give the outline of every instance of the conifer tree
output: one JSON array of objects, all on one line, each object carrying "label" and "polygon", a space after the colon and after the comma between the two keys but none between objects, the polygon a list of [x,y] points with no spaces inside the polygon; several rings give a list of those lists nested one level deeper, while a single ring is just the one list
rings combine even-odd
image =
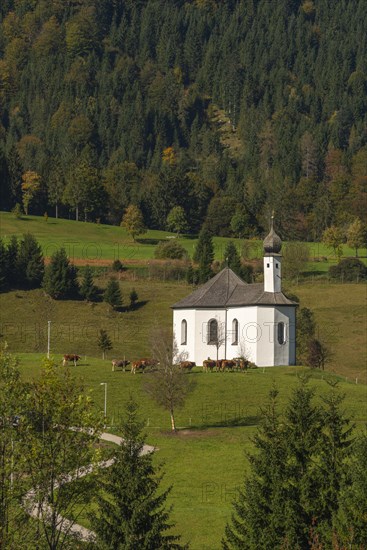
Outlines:
[{"label": "conifer tree", "polygon": [[24,271],[19,267],[18,263],[19,243],[17,238],[14,234],[11,238],[9,243],[7,244],[5,253],[4,260],[6,268],[6,277],[7,285],[14,287],[18,285],[16,284],[21,281],[24,275]]},{"label": "conifer tree", "polygon": [[[231,521],[226,527],[223,548],[233,550],[272,550],[276,548],[304,549],[310,547],[310,537],[331,548],[333,534],[339,530],[336,519],[339,508],[340,518],[352,515],[351,500],[358,499],[366,511],[366,500],[357,489],[358,495],[349,492],[346,476],[346,467],[351,448],[351,427],[341,408],[343,397],[334,390],[323,400],[323,406],[318,406],[313,403],[314,392],[304,379],[293,391],[283,416],[279,416],[276,403],[277,391],[271,390],[268,407],[262,411],[264,419],[254,439],[256,453],[250,457],[251,472],[234,504],[234,511]],[[362,523],[355,513],[355,522],[363,531]]]},{"label": "conifer tree", "polygon": [[179,544],[179,536],[164,533],[173,526],[169,521],[170,510],[165,509],[165,503],[171,488],[160,492],[160,484],[162,477],[158,468],[153,467],[153,453],[144,449],[144,436],[142,432],[143,424],[138,420],[138,406],[131,397],[126,405],[125,416],[122,425],[122,433],[123,439],[112,466],[104,471],[101,483],[101,490],[97,497],[98,511],[92,515],[92,525],[97,534],[99,548],[109,548],[129,550],[141,550],[178,549],[183,547]]},{"label": "conifer tree", "polygon": [[[332,545],[332,529],[341,499],[341,489],[349,483],[349,460],[351,453],[353,440],[352,433],[354,426],[343,414],[341,407],[344,397],[334,384],[330,393],[322,398],[323,404],[321,415],[322,427],[318,441],[318,466],[315,470],[315,483],[319,488],[314,498],[318,500],[318,515],[316,529],[325,544]],[[367,517],[365,533],[367,533]]]},{"label": "conifer tree", "polygon": [[92,270],[88,264],[84,271],[83,279],[80,288],[80,294],[85,300],[90,301],[95,301],[97,294],[97,288],[94,284]]},{"label": "conifer tree", "polygon": [[46,267],[43,285],[47,293],[52,297],[56,299],[71,298],[76,297],[79,289],[77,278],[77,270],[74,265],[70,263],[64,248],[61,248],[52,255],[50,264]]},{"label": "conifer tree", "polygon": [[297,344],[297,363],[301,364],[306,362],[309,349],[309,344],[312,339],[314,339],[316,328],[316,323],[314,319],[314,315],[312,311],[308,308],[300,308],[297,312],[297,334],[296,338]]},{"label": "conifer tree", "polygon": [[365,431],[355,439],[352,449],[352,458],[343,480],[339,500],[339,506],[338,511],[334,518],[334,528],[335,538],[338,542],[340,548],[362,548],[367,539],[367,435]]},{"label": "conifer tree", "polygon": [[40,246],[37,242],[34,236],[29,233],[26,233],[20,243],[18,253],[17,264],[18,272],[21,279],[21,283],[30,288],[33,288],[41,286],[44,274],[44,263],[43,254]]},{"label": "conifer tree", "polygon": [[108,283],[106,289],[104,293],[104,301],[111,305],[114,308],[121,307],[122,303],[122,297],[120,289],[119,284],[115,279],[111,278]]},{"label": "conifer tree", "polygon": [[102,351],[102,355],[103,359],[105,359],[106,351],[110,351],[113,347],[112,342],[108,335],[107,331],[103,330],[105,329],[100,329],[98,340],[98,346]]},{"label": "conifer tree", "polygon": [[193,259],[199,264],[199,282],[204,283],[212,276],[212,272],[211,265],[214,259],[214,250],[212,236],[208,228],[204,226],[200,232],[198,242],[195,250]]},{"label": "conifer tree", "polygon": [[263,421],[254,439],[255,446],[257,453],[250,456],[251,476],[246,480],[234,504],[234,511],[231,518],[231,523],[226,525],[225,538],[222,542],[224,550],[240,549],[256,550],[260,548],[266,550],[272,550],[276,541],[281,537],[282,529],[282,517],[285,513],[284,487],[286,451],[283,433],[279,415],[277,397],[279,392],[273,388],[269,395],[269,400],[263,411]]},{"label": "conifer tree", "polygon": [[227,266],[234,271],[237,275],[241,276],[241,264],[239,255],[235,245],[233,241],[229,241],[226,245],[224,252],[224,259],[222,264],[222,268]]},{"label": "conifer tree", "polygon": [[315,462],[317,462],[318,444],[322,427],[321,409],[313,403],[314,390],[307,386],[307,379],[301,379],[300,384],[294,389],[285,412],[284,440],[287,447],[287,463],[284,489],[285,509],[283,523],[282,542],[287,541],[291,548],[303,548],[307,547],[310,532],[315,518],[319,517],[320,510],[318,504],[318,485],[315,481]]}]

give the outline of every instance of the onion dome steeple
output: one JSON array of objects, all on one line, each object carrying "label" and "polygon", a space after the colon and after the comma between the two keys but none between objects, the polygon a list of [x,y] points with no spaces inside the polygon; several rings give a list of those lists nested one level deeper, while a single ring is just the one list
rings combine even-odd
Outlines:
[{"label": "onion dome steeple", "polygon": [[271,219],[271,228],[269,233],[265,238],[263,242],[263,247],[266,254],[279,254],[281,250],[282,244],[282,242],[280,238],[276,233],[273,226],[274,224],[274,214],[273,212]]}]

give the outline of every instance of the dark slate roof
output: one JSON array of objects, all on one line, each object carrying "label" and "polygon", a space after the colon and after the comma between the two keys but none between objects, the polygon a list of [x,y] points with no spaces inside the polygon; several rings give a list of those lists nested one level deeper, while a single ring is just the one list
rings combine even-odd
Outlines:
[{"label": "dark slate roof", "polygon": [[248,284],[243,281],[229,268],[225,268],[206,283],[189,295],[173,305],[172,309],[196,308],[230,307],[260,305],[291,305],[296,306],[297,304],[287,298],[282,292],[278,293],[274,293],[264,292],[264,287],[263,283],[257,284]]}]

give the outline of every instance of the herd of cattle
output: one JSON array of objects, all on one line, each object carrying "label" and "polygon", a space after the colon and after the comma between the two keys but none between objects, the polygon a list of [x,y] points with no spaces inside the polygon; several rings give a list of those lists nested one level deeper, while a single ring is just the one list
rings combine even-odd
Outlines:
[{"label": "herd of cattle", "polygon": [[[247,359],[241,358],[237,358],[230,360],[213,360],[209,358],[203,361],[203,372],[214,371],[221,372],[238,370],[236,371],[244,371],[253,366]],[[143,372],[147,369],[153,369],[160,364],[157,360],[150,358],[144,358],[131,362],[127,360],[122,360],[112,359],[112,370],[115,371],[118,367],[125,371],[126,367],[130,366],[131,373],[136,374],[136,372]],[[196,363],[191,361],[180,361],[178,366],[181,370],[189,372],[196,366]],[[72,354],[67,354],[63,356],[63,366],[72,361],[76,365],[77,361],[81,359],[80,355]]]}]

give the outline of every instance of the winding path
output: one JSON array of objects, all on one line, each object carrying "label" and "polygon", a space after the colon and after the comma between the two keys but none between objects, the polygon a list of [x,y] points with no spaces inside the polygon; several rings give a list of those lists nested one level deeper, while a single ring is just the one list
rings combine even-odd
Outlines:
[{"label": "winding path", "polygon": [[[59,514],[56,519],[60,530],[65,533],[69,534],[85,542],[96,542],[96,536],[94,532],[80,525],[70,521]],[[31,517],[38,519],[41,514],[47,517],[52,515],[52,509],[46,502],[40,508],[36,500],[37,488],[33,488],[25,494],[23,501],[24,508]],[[106,468],[110,466],[114,463],[114,459],[100,462],[96,465],[90,465],[79,469],[75,472],[71,474],[66,474],[61,483],[68,483],[85,476],[92,472],[96,467],[101,468]],[[106,441],[121,445],[123,439],[113,434],[104,432],[100,435],[100,439]],[[143,445],[142,455],[154,452],[155,447],[147,445]]]}]

